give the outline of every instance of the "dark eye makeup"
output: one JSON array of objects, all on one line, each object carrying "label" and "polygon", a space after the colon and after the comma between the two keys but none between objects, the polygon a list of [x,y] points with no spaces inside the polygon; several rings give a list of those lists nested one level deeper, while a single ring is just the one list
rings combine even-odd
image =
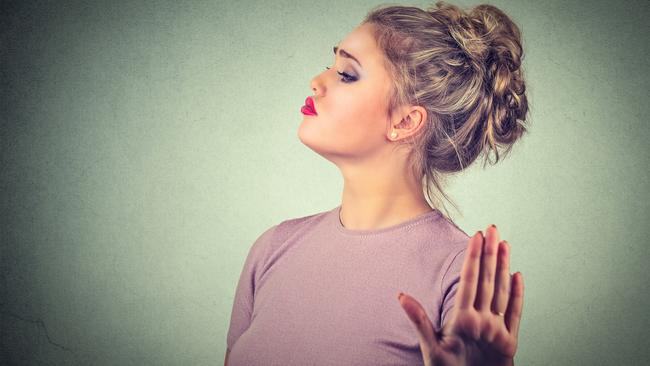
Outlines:
[{"label": "dark eye makeup", "polygon": [[[356,77],[351,75],[344,72],[338,72],[337,70],[337,73],[344,77],[340,80],[345,83],[350,83],[356,81],[357,79]],[[331,67],[326,67],[327,70],[331,69],[329,68]]]}]

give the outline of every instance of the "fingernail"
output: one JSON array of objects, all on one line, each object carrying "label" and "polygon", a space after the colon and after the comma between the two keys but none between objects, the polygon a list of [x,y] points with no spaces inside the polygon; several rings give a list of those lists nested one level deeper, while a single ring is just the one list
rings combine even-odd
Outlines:
[{"label": "fingernail", "polygon": [[398,300],[401,300],[401,298],[403,295],[403,294],[401,291],[398,295]]},{"label": "fingernail", "polygon": [[492,224],[490,225],[496,229],[496,225]]}]

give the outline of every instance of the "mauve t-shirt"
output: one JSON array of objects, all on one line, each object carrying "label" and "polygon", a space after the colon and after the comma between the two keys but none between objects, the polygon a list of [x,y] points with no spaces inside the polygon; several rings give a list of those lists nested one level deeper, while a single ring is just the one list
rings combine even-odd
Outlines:
[{"label": "mauve t-shirt", "polygon": [[397,296],[400,291],[410,294],[422,304],[435,327],[439,329],[449,317],[459,280],[469,236],[435,209],[390,227],[368,230],[350,230],[340,224],[340,205],[331,210],[303,217],[285,220],[263,232],[250,247],[237,285],[227,337],[227,346],[230,351],[228,366],[284,365],[424,365],[415,327],[399,303]]}]

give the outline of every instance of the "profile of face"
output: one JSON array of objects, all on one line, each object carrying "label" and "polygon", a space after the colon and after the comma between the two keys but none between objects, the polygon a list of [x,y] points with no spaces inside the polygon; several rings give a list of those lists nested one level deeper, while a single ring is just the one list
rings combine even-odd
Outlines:
[{"label": "profile of face", "polygon": [[389,133],[387,110],[387,99],[390,88],[390,75],[383,65],[383,55],[377,45],[371,30],[372,25],[367,23],[359,26],[346,36],[337,46],[333,65],[313,78],[311,82],[313,93],[312,97],[317,115],[303,115],[303,120],[298,130],[298,136],[304,145],[336,164],[355,161],[379,155],[380,151],[387,148],[391,142],[386,138]]}]

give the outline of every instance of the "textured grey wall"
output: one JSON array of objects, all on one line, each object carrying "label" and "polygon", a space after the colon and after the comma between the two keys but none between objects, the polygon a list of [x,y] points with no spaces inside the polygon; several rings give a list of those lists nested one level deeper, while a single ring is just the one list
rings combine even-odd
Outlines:
[{"label": "textured grey wall", "polygon": [[[340,203],[341,178],[336,168],[301,144],[296,135],[311,78],[332,63],[331,47],[347,34],[376,2],[318,1],[158,2],[2,1],[1,96],[0,363],[13,365],[222,365],[225,339],[236,281],[251,243],[264,229],[283,220],[329,209]],[[454,180],[448,191],[463,210],[456,222],[468,233],[495,223],[512,248],[512,270],[523,272],[526,290],[517,365],[638,365],[650,360],[647,280],[649,248],[645,234],[649,218],[649,7],[648,2],[491,1],[512,16],[523,30],[531,119],[531,131],[502,163],[484,170],[474,166]],[[402,3],[427,7],[428,2]]]}]

